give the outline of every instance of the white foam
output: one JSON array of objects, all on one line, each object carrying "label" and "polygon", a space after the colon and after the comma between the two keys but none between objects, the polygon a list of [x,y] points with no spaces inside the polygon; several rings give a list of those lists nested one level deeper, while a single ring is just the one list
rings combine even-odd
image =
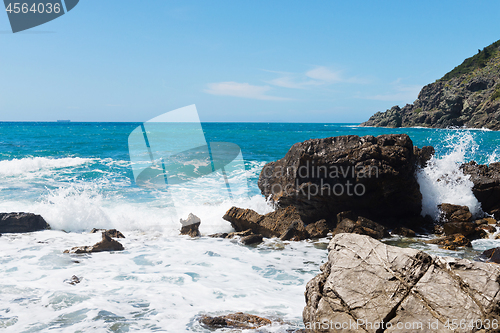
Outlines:
[{"label": "white foam", "polygon": [[69,158],[56,158],[34,157],[30,157],[28,158],[6,160],[0,161],[0,176],[14,176],[56,169],[79,166],[94,160],[92,159],[75,157]]},{"label": "white foam", "polygon": [[478,147],[472,135],[469,131],[458,131],[445,137],[443,149],[450,149],[448,153],[440,157],[433,156],[429,161],[425,167],[417,172],[417,178],[423,198],[422,215],[428,215],[437,220],[439,214],[438,205],[442,203],[447,203],[468,206],[473,215],[478,215],[482,213],[480,204],[472,192],[473,182],[459,168],[461,164],[466,162],[468,157],[474,154]]}]

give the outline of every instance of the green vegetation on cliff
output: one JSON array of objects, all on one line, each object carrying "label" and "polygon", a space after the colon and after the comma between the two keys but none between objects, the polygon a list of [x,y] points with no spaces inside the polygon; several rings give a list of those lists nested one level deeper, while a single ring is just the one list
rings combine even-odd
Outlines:
[{"label": "green vegetation on cliff", "polygon": [[484,48],[475,55],[471,57],[464,60],[462,64],[456,67],[452,70],[443,76],[439,81],[448,81],[453,78],[461,75],[470,73],[477,69],[486,67],[489,60],[494,57],[499,53],[500,40]]}]

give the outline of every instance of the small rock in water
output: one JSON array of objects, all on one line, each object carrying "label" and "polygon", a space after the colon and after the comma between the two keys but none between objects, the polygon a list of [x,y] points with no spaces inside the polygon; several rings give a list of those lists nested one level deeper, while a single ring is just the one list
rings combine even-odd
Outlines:
[{"label": "small rock in water", "polygon": [[123,245],[117,241],[114,240],[104,232],[102,234],[102,240],[92,246],[88,246],[74,247],[69,250],[65,250],[64,253],[70,253],[75,254],[88,253],[108,251],[120,251],[124,250]]},{"label": "small rock in water", "polygon": [[180,234],[183,235],[188,235],[192,237],[198,237],[201,235],[199,231],[199,227],[201,223],[201,219],[191,213],[190,213],[187,219],[186,220],[180,219],[180,222],[182,226],[181,229]]},{"label": "small rock in water", "polygon": [[430,244],[435,244],[440,246],[445,249],[450,250],[457,250],[457,247],[472,247],[472,245],[469,239],[467,239],[464,235],[460,234],[453,234],[455,235],[451,235],[440,238],[427,241],[426,242]]},{"label": "small rock in water", "polygon": [[237,313],[224,316],[218,316],[214,317],[208,316],[204,316],[200,318],[200,322],[207,327],[211,329],[226,328],[232,328],[253,329],[272,324],[271,320],[253,315],[240,312]]},{"label": "small rock in water", "polygon": [[107,229],[101,229],[93,228],[91,231],[91,233],[103,232],[107,235],[112,238],[125,238],[125,236],[119,231],[115,229],[111,229],[105,230]]},{"label": "small rock in water", "polygon": [[214,238],[226,238],[228,237],[228,233],[217,233],[215,234],[209,235],[209,237]]},{"label": "small rock in water", "polygon": [[486,250],[480,255],[486,258],[487,258],[487,262],[491,262],[495,263],[500,264],[500,248],[498,247],[496,248],[494,248]]},{"label": "small rock in water", "polygon": [[81,279],[79,278],[75,275],[74,274],[71,278],[71,279],[63,281],[65,282],[72,285],[75,285],[81,282]]},{"label": "small rock in water", "polygon": [[263,236],[259,234],[253,234],[241,238],[241,243],[245,244],[243,245],[248,245],[260,243],[263,241]]}]

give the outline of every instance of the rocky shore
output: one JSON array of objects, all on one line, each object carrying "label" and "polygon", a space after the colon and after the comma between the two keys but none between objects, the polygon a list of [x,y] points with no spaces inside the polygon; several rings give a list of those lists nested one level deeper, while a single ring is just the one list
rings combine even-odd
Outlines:
[{"label": "rocky shore", "polygon": [[427,85],[421,90],[416,101],[412,104],[408,104],[403,107],[395,106],[384,112],[377,112],[367,121],[360,126],[391,127],[412,127],[419,126],[423,127],[444,128],[452,126],[465,126],[471,128],[486,128],[494,130],[500,130],[500,41],[497,41],[466,60],[460,65],[435,82]]}]

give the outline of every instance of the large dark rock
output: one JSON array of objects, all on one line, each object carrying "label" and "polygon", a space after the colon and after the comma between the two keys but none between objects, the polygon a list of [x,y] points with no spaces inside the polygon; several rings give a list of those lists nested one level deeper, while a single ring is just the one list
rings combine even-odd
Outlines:
[{"label": "large dark rock", "polygon": [[483,251],[483,252],[480,257],[481,257],[487,261],[488,262],[492,262],[498,264],[500,264],[500,248],[498,247],[496,248],[494,248]]},{"label": "large dark rock", "polygon": [[50,229],[49,224],[44,220],[42,216],[31,213],[0,213],[0,233],[21,233],[39,231],[43,230]]},{"label": "large dark rock", "polygon": [[412,104],[408,104],[402,108],[395,106],[384,112],[378,112],[360,126],[395,127],[412,127],[416,126],[442,128],[453,126],[465,126],[471,128],[487,128],[495,130],[500,130],[500,56],[500,41],[498,41],[474,56],[465,60],[462,65],[458,66],[439,80],[423,87],[418,96],[417,100]]},{"label": "large dark rock", "polygon": [[314,139],[293,145],[283,159],[266,164],[259,177],[258,185],[263,195],[269,198],[279,207],[294,206],[304,222],[309,223],[322,219],[334,224],[336,214],[345,211],[356,211],[359,215],[381,222],[390,218],[401,224],[403,219],[420,215],[422,198],[415,176],[416,166],[428,157],[430,149],[423,155],[415,147],[407,134],[392,134],[375,137],[371,136],[358,137],[354,135],[333,137],[324,139]]},{"label": "large dark rock", "polygon": [[181,227],[180,234],[183,235],[188,235],[191,237],[198,237],[202,235],[199,231],[199,227],[201,223],[201,219],[192,213],[191,212],[186,220],[182,219],[180,219]]},{"label": "large dark rock", "polygon": [[232,227],[238,232],[245,231],[249,229],[255,234],[259,234],[267,238],[278,237],[283,240],[301,240],[309,238],[309,236],[304,223],[294,207],[286,207],[264,215],[259,214],[251,209],[244,209],[233,207],[226,212],[223,218],[231,223]]},{"label": "large dark rock", "polygon": [[445,203],[437,206],[440,210],[441,214],[441,222],[470,222],[472,218],[472,214],[467,206],[463,206]]},{"label": "large dark rock", "polygon": [[[446,322],[458,321],[478,323],[500,319],[500,268],[496,265],[454,258],[433,256],[415,249],[389,246],[370,237],[356,234],[338,234],[330,242],[328,260],[321,268],[322,272],[307,284],[305,293],[306,305],[303,312],[303,319],[307,332],[402,332],[453,332],[444,327]],[[474,325],[457,330],[459,332],[479,332]],[[357,323],[342,330],[342,323]],[[429,327],[429,322],[437,326]],[[499,331],[491,329],[487,332]]]},{"label": "large dark rock", "polygon": [[64,253],[73,253],[75,254],[90,253],[108,251],[120,251],[124,250],[123,245],[117,241],[113,239],[104,232],[102,234],[102,240],[92,246],[86,246],[74,247],[69,250],[65,250]]},{"label": "large dark rock", "polygon": [[498,215],[497,218],[500,217],[500,167],[500,163],[492,163],[489,165],[479,165],[474,161],[462,165],[461,168],[465,175],[470,175],[470,179],[473,183],[473,193],[481,204],[483,211],[491,214]]}]

